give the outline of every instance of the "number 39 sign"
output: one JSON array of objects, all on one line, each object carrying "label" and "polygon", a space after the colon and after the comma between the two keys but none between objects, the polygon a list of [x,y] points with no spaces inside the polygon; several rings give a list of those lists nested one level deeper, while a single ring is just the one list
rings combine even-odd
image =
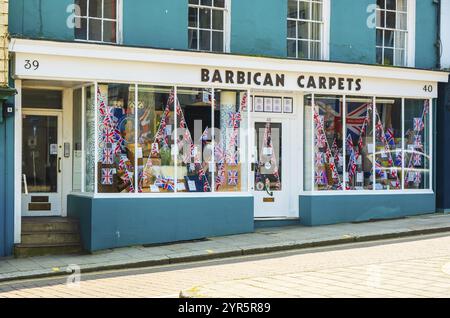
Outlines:
[{"label": "number 39 sign", "polygon": [[38,60],[25,60],[24,68],[27,70],[36,70],[38,69],[40,65]]}]

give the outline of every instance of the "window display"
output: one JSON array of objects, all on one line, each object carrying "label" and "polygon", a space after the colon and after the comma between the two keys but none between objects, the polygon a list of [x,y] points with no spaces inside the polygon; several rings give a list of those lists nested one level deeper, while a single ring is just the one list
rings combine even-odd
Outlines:
[{"label": "window display", "polygon": [[104,193],[135,192],[135,178],[134,174],[135,158],[136,153],[134,132],[135,110],[135,86],[126,84],[99,84],[97,94],[98,118],[98,193]]},{"label": "window display", "polygon": [[314,176],[315,190],[341,190],[343,186],[344,157],[343,152],[343,140],[342,109],[343,105],[341,96],[334,96],[316,95],[314,99],[314,112],[313,116],[314,130]]}]

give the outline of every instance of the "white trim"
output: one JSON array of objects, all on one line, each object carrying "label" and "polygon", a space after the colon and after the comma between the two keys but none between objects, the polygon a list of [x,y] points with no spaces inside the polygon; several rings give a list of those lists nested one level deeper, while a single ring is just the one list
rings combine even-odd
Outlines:
[{"label": "white trim", "polygon": [[[64,58],[100,59],[104,61],[108,60],[121,62],[130,61],[134,63],[138,62],[203,67],[226,68],[234,69],[239,68],[247,70],[252,69],[270,71],[306,73],[341,76],[364,77],[417,81],[440,82],[448,82],[448,72],[392,67],[383,67],[381,75],[379,65],[370,65],[298,60],[289,59],[243,56],[219,53],[183,51],[128,47],[87,43],[74,43],[21,39],[11,39],[10,51],[17,54],[58,56]],[[42,76],[29,74],[26,78],[33,78],[42,79]],[[92,81],[91,77],[76,80]],[[16,71],[22,67],[16,64]],[[58,79],[68,80],[67,76]]]},{"label": "white trim", "polygon": [[15,89],[17,90],[17,94],[15,96],[15,114],[14,125],[15,129],[14,138],[14,156],[16,164],[14,170],[14,244],[21,244],[21,224],[22,216],[21,205],[22,197],[21,199],[22,191],[22,123],[22,80],[15,80]]},{"label": "white trim", "polygon": [[331,22],[331,0],[323,0],[323,6],[322,10],[323,14],[323,32],[322,37],[323,35],[322,44],[322,58],[327,61],[330,60],[330,44]]},{"label": "white trim", "polygon": [[416,42],[415,44],[416,36],[416,0],[408,0],[407,4],[408,6],[408,23],[407,21],[408,27],[407,26],[408,30],[407,57],[407,61],[406,62],[408,67],[415,67],[415,51]]},{"label": "white trim", "polygon": [[98,153],[99,149],[98,140],[98,98],[99,100],[98,91],[99,89],[98,82],[95,82],[94,87],[94,91],[93,95],[94,101],[94,144],[95,148],[94,159],[94,193],[98,193],[98,160],[99,162]]},{"label": "white trim", "polygon": [[347,195],[349,196],[358,195],[403,195],[408,194],[406,195],[429,194],[434,194],[434,190],[415,190],[411,189],[409,190],[379,190],[372,191],[370,190],[359,190],[337,191],[315,191],[317,192],[305,191],[301,192],[299,195],[317,196],[334,196]]},{"label": "white trim", "polygon": [[71,195],[96,198],[97,199],[125,198],[139,199],[143,199],[174,198],[209,198],[213,197],[222,198],[247,197],[253,197],[252,193],[244,192],[226,193],[220,192],[210,193],[212,192],[203,193],[205,192],[193,193],[184,193],[180,192],[176,193],[175,192],[169,193],[142,193],[138,195],[134,193],[97,193],[99,194],[73,192]]}]

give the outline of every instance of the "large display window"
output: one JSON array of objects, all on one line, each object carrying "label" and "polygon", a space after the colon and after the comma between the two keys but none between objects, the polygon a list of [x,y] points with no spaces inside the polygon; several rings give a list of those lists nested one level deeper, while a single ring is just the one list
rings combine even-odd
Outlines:
[{"label": "large display window", "polygon": [[242,132],[247,129],[247,99],[248,92],[240,90],[222,90],[207,88],[161,86],[115,83],[98,83],[82,88],[82,124],[81,130],[84,167],[80,176],[86,180],[80,190],[84,192],[110,194],[130,194],[240,192],[247,191],[247,141]]},{"label": "large display window", "polygon": [[313,94],[304,96],[304,125],[305,129],[304,140],[304,191],[373,191],[430,190],[431,186],[431,132],[430,99],[417,99],[382,97],[321,95]]}]

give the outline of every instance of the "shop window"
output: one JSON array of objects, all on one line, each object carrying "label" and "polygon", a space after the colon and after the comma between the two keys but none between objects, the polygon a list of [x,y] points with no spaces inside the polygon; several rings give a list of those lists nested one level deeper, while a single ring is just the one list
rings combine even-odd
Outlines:
[{"label": "shop window", "polygon": [[246,91],[224,90],[216,90],[215,96],[214,119],[214,141],[214,160],[215,164],[214,177],[214,184],[216,192],[236,192],[243,191],[247,188],[246,181],[247,170],[246,159],[247,140],[242,137],[242,132],[247,130],[246,112],[248,99]]},{"label": "shop window", "polygon": [[226,52],[228,51],[228,34],[227,29],[229,17],[229,8],[228,4],[229,0],[189,0],[188,27],[188,37],[189,49],[203,51]]},{"label": "shop window", "polygon": [[142,86],[138,86],[138,101],[137,105],[138,113],[138,130],[137,141],[138,147],[136,152],[137,156],[139,170],[138,175],[138,193],[146,193],[173,192],[175,184],[174,157],[172,153],[173,145],[174,119],[173,107],[174,103],[174,91],[173,87]]},{"label": "shop window", "polygon": [[85,129],[84,144],[85,170],[85,177],[84,192],[94,192],[95,168],[95,154],[96,150],[95,125],[95,98],[96,94],[95,91],[95,87],[96,86],[93,85],[85,87],[85,124],[84,131]]},{"label": "shop window", "polygon": [[400,66],[407,66],[408,42],[408,0],[377,0],[376,35],[376,58],[378,64]]},{"label": "shop window", "polygon": [[178,87],[177,92],[178,102],[176,107],[177,121],[176,143],[177,163],[177,177],[179,184],[178,192],[213,192],[213,146],[211,141],[212,121],[212,93],[210,89],[187,88]]},{"label": "shop window", "polygon": [[430,186],[430,146],[429,142],[430,138],[430,133],[429,100],[409,99],[405,99],[405,132],[404,137],[405,141],[404,146],[405,157],[404,164],[405,171],[404,180],[404,185],[405,189],[428,189]]},{"label": "shop window", "polygon": [[343,143],[344,138],[343,134],[342,116],[343,106],[342,97],[338,96],[334,96],[316,95],[314,101],[313,123],[314,139],[314,178],[315,190],[342,190],[344,182],[343,177],[344,166]]},{"label": "shop window", "polygon": [[374,151],[373,132],[373,99],[370,97],[358,97],[346,96],[345,100],[346,102],[345,112],[346,130],[345,136],[346,150],[346,188],[352,190],[365,190],[373,188],[373,155]]},{"label": "shop window", "polygon": [[73,94],[73,121],[72,134],[73,138],[72,147],[72,191],[77,192],[82,192],[82,161],[83,159],[82,146],[82,90],[80,87],[79,89],[74,89]]},{"label": "shop window", "polygon": [[99,84],[97,94],[98,116],[98,143],[97,184],[99,193],[131,193],[135,192],[135,178],[134,174],[135,168],[135,157],[137,150],[135,146],[135,86],[126,84]]},{"label": "shop window", "polygon": [[[334,190],[353,191],[358,190],[362,191],[375,190],[381,191],[422,190],[430,189],[431,154],[430,143],[430,100],[381,97],[307,95],[304,99],[304,191],[330,191]],[[346,116],[344,121],[342,115]]]},{"label": "shop window", "polygon": [[75,11],[75,39],[77,40],[97,42],[116,43],[118,42],[118,16],[119,0],[75,0],[75,5],[78,7]]},{"label": "shop window", "polygon": [[323,0],[288,0],[287,25],[287,54],[289,57],[306,59],[322,59],[323,57],[324,20],[323,15]]},{"label": "shop window", "polygon": [[403,158],[402,149],[402,100],[397,98],[376,98],[375,118],[376,142],[375,156],[376,190],[398,190],[402,189],[401,181],[402,175],[402,162]]}]

